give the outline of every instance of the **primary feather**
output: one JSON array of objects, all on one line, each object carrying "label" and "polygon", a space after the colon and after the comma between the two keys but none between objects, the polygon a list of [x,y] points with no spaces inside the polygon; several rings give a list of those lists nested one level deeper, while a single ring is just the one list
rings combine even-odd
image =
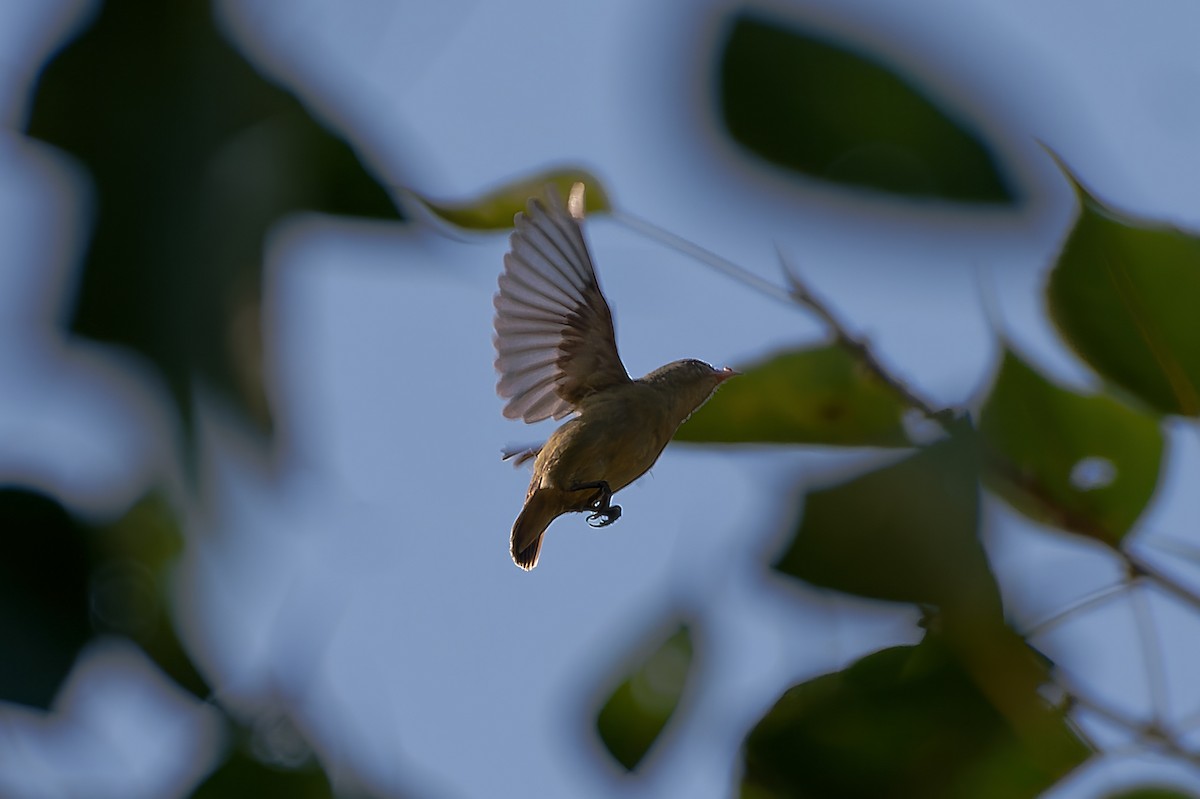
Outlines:
[{"label": "primary feather", "polygon": [[545,531],[557,516],[570,512],[591,512],[589,519],[607,524],[619,517],[622,508],[610,504],[611,497],[651,468],[681,422],[735,372],[690,359],[673,362],[637,380],[630,379],[618,355],[610,309],[600,289],[582,231],[582,184],[576,184],[566,205],[551,188],[544,200],[533,199],[517,217],[494,304],[499,395],[507,399],[504,416],[531,422],[577,414],[557,429],[542,448],[528,449],[517,457],[535,461],[523,508],[511,530],[510,549],[515,564],[528,571],[537,564]]},{"label": "primary feather", "polygon": [[534,422],[549,418],[560,419],[574,411],[579,402],[595,392],[630,380],[617,352],[611,312],[599,286],[580,222],[552,188],[545,199],[531,199],[524,213],[518,213],[495,300],[495,365],[500,375],[496,391],[508,401],[504,409],[505,417]]}]

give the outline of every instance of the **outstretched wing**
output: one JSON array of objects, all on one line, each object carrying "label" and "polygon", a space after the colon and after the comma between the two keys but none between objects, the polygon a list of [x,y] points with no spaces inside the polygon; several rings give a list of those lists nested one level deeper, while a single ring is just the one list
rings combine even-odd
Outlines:
[{"label": "outstretched wing", "polygon": [[611,311],[600,289],[581,228],[583,184],[573,186],[569,208],[553,188],[548,188],[545,200],[531,199],[524,213],[518,213],[494,303],[496,309],[494,342],[498,355],[494,365],[500,374],[497,394],[509,400],[503,411],[506,417],[533,423],[551,417],[558,419],[570,414],[582,399],[599,390],[631,381],[617,353]]}]

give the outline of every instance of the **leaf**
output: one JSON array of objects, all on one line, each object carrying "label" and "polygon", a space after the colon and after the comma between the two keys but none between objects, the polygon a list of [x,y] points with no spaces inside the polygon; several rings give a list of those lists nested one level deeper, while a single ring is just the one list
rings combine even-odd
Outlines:
[{"label": "leaf", "polygon": [[817,35],[795,29],[761,11],[737,13],[730,22],[728,37],[718,57],[720,114],[732,138],[752,153],[776,165],[824,180],[907,195],[930,196],[965,202],[1013,203],[1014,189],[997,166],[995,157],[972,129],[956,120],[962,111],[945,112],[893,66]]},{"label": "leaf", "polygon": [[1039,725],[1053,740],[1029,740],[1014,730],[977,686],[972,672],[963,668],[951,647],[931,632],[919,645],[889,648],[867,656],[842,671],[818,677],[790,688],[749,734],[744,745],[745,768],[741,796],[756,799],[813,796],[832,799],[856,797],[946,799],[969,796],[981,799],[1015,799],[1038,796],[1091,754],[1087,747],[1073,732],[1061,713],[1046,706],[1032,689],[1028,700],[1036,703],[1043,721]]},{"label": "leaf", "polygon": [[1169,786],[1144,786],[1135,788],[1125,789],[1119,792],[1106,795],[1103,799],[1195,799],[1196,794],[1182,789]]},{"label": "leaf", "polygon": [[848,446],[907,446],[909,442],[900,419],[906,407],[901,398],[861,366],[843,347],[828,346],[782,353],[744,370],[743,375],[730,382],[677,430],[675,440],[699,442],[755,442],[825,444]]},{"label": "leaf", "polygon": [[183,688],[202,700],[208,700],[211,689],[178,639],[167,601],[171,568],[183,548],[183,537],[170,507],[162,495],[151,492],[115,523],[98,530],[94,538],[90,601],[93,625],[102,632],[127,636],[139,645],[152,661]]},{"label": "leaf", "polygon": [[263,240],[283,215],[299,209],[394,218],[396,213],[388,193],[364,170],[355,152],[320,126],[296,100],[262,78],[216,33],[210,2],[186,0],[165,7],[154,0],[105,2],[88,30],[53,58],[41,75],[32,105],[29,134],[71,153],[89,170],[94,182],[94,224],[69,328],[80,336],[127,347],[143,355],[163,374],[189,434],[195,381],[201,377],[267,430],[271,421],[261,373],[262,343],[258,320]]},{"label": "leaf", "polygon": [[183,543],[163,498],[151,493],[110,526],[95,527],[78,521],[52,497],[17,487],[0,488],[0,631],[0,639],[20,658],[0,658],[0,699],[48,710],[82,647],[97,633],[126,636],[138,644],[163,671],[199,698],[207,698],[211,691],[177,638],[165,600],[168,571]]},{"label": "leaf", "polygon": [[979,508],[979,465],[973,431],[959,421],[955,434],[900,460],[837,485],[807,493],[799,526],[786,550],[773,565],[776,570],[816,585],[866,597],[901,602],[930,604],[965,615],[999,616],[999,592],[977,535]]},{"label": "leaf", "polygon": [[0,639],[8,656],[0,657],[0,699],[47,710],[80,651],[93,634],[89,618],[89,594],[90,554],[87,528],[72,519],[60,504],[43,494],[14,487],[0,488]]},{"label": "leaf", "polygon": [[260,762],[239,748],[235,750],[222,766],[209,775],[191,794],[191,799],[257,799],[261,797],[288,797],[292,799],[333,799],[334,793],[329,779],[321,768],[311,763],[297,769],[284,769]]},{"label": "leaf", "polygon": [[1165,445],[1156,419],[1132,409],[1105,395],[1082,395],[1054,385],[1010,351],[1005,352],[997,379],[980,413],[980,433],[989,454],[985,476],[987,485],[1028,517],[1102,540],[1111,545],[1119,543],[1145,508],[1156,488]]},{"label": "leaf", "polygon": [[1196,313],[1196,298],[1200,296],[1200,240],[1196,236],[1162,224],[1132,218],[1098,202],[1069,175],[1081,203],[1081,211],[1050,276],[1047,294],[1052,319],[1071,348],[1103,377],[1141,399],[1151,407],[1165,413],[1200,416],[1200,314]]},{"label": "leaf", "polygon": [[525,210],[529,198],[543,196],[547,185],[553,184],[563,198],[567,197],[573,184],[580,181],[585,184],[584,204],[586,213],[606,212],[612,209],[607,193],[599,180],[586,170],[573,167],[562,167],[513,180],[479,197],[455,203],[435,201],[410,191],[409,195],[442,220],[461,228],[475,230],[502,230],[512,228],[515,213]]},{"label": "leaf", "polygon": [[627,770],[632,772],[640,764],[675,712],[687,682],[692,663],[693,647],[690,628],[681,623],[674,632],[654,648],[652,652],[637,664],[628,669],[625,677],[604,703],[597,715],[596,724],[601,741],[613,758]]}]

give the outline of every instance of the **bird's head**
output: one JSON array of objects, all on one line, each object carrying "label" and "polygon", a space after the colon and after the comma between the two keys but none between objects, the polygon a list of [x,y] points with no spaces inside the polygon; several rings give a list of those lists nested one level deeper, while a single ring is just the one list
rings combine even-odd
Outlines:
[{"label": "bird's head", "polygon": [[642,381],[657,388],[669,397],[678,417],[681,422],[702,405],[724,381],[741,373],[728,367],[718,369],[702,361],[695,359],[683,359],[668,364],[646,375]]}]

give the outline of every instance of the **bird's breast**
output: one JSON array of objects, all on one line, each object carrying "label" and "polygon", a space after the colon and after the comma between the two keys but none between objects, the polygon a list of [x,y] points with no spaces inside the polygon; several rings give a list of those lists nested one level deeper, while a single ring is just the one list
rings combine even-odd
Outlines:
[{"label": "bird's breast", "polygon": [[645,392],[640,391],[588,403],[581,410],[580,415],[556,430],[543,450],[544,457],[542,484],[567,489],[573,484],[606,481],[614,492],[627,486],[651,468],[669,440],[672,431],[666,428],[663,410]]}]

